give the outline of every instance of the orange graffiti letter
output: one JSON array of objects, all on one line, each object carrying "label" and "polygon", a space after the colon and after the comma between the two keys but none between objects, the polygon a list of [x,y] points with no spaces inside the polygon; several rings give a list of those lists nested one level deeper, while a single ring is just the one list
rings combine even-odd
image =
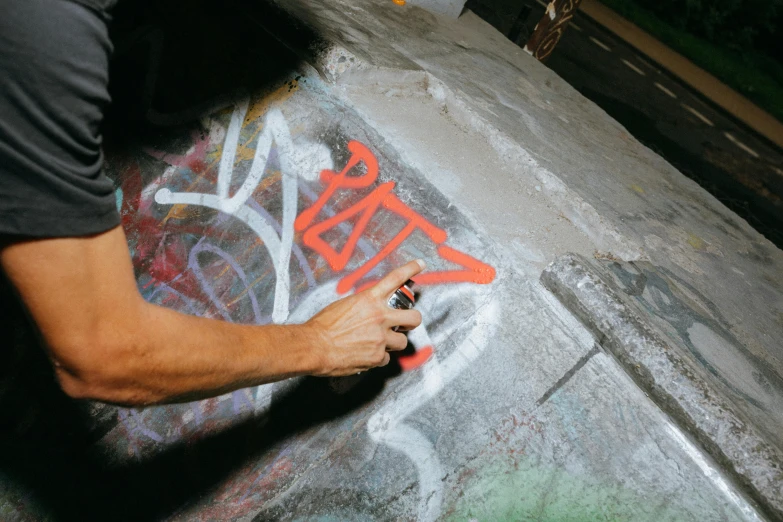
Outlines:
[{"label": "orange graffiti letter", "polygon": [[[378,175],[378,163],[376,157],[368,148],[358,141],[350,141],[347,146],[352,155],[343,170],[339,173],[328,170],[321,171],[321,181],[330,183],[326,189],[319,197],[312,206],[304,210],[295,220],[294,227],[296,231],[302,231],[310,225],[326,203],[338,188],[365,188],[374,183]],[[349,172],[361,162],[366,165],[366,173],[359,176],[348,176]]]},{"label": "orange graffiti letter", "polygon": [[[336,271],[344,269],[350,258],[360,237],[382,201],[394,187],[394,182],[388,182],[379,186],[369,195],[347,209],[328,219],[314,225],[305,231],[302,237],[303,243],[317,252],[326,259],[332,269]],[[361,212],[361,217],[356,223],[343,248],[339,253],[320,237],[321,233],[334,227]]]},{"label": "orange graffiti letter", "polygon": [[344,293],[351,289],[356,283],[396,249],[399,245],[417,229],[421,230],[437,244],[444,242],[447,237],[446,232],[432,224],[401,201],[393,194],[388,194],[383,200],[383,206],[408,220],[408,222],[402,230],[374,256],[363,265],[352,273],[343,278],[338,284],[337,289],[338,293]]},{"label": "orange graffiti letter", "polygon": [[438,254],[444,259],[453,263],[463,266],[465,270],[444,271],[421,274],[414,278],[415,282],[420,285],[442,284],[447,283],[468,282],[480,284],[488,284],[494,280],[496,273],[494,268],[472,257],[457,250],[441,244],[438,248]]}]

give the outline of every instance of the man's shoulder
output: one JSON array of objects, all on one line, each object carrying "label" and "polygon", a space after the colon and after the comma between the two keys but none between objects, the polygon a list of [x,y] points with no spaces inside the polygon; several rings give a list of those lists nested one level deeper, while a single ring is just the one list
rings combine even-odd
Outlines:
[{"label": "man's shoulder", "polygon": [[107,14],[116,4],[119,0],[59,0],[62,1],[67,1],[79,4],[83,6],[98,12],[102,14]]},{"label": "man's shoulder", "polygon": [[105,108],[109,103],[108,72],[111,47],[106,19],[81,3],[105,4],[108,0],[80,0],[78,4],[68,0],[11,0],[4,8],[0,21],[0,90],[0,183],[0,232],[36,236],[82,235],[96,232],[91,216],[101,222],[100,229],[107,229],[118,224],[112,183],[102,174],[101,125]]}]

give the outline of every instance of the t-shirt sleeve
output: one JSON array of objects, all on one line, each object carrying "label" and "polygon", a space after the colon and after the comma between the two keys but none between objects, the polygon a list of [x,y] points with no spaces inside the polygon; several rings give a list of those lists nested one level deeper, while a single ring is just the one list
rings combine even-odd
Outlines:
[{"label": "t-shirt sleeve", "polygon": [[116,207],[113,184],[102,171],[101,126],[104,111],[110,100],[108,93],[108,71],[111,48],[106,20],[98,13],[76,3],[62,0],[8,0],[3,3],[3,13],[0,17],[0,233],[33,237],[79,236],[102,232],[119,225],[120,219]]}]

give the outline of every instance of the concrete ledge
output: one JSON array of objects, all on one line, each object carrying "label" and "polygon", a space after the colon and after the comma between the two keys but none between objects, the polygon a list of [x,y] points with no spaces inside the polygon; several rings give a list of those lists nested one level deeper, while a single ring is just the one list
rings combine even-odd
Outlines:
[{"label": "concrete ledge", "polygon": [[783,520],[783,454],[765,439],[731,402],[694,368],[652,327],[640,318],[639,314],[605,283],[594,262],[578,255],[569,254],[555,260],[541,275],[541,282],[595,334],[602,346],[613,354],[639,386],[710,454],[772,520]]},{"label": "concrete ledge", "polygon": [[[312,37],[303,39],[299,31],[286,32],[272,16],[261,16],[258,21],[286,42],[332,86],[330,95],[339,95],[349,107],[367,90],[384,92],[362,109],[363,118],[376,122],[389,105],[401,111],[412,111],[413,99],[426,98],[458,128],[477,133],[512,168],[500,189],[518,200],[505,206],[485,198],[486,213],[474,210],[465,214],[483,227],[497,225],[498,237],[509,238],[509,214],[528,219],[534,212],[519,202],[519,194],[540,194],[550,199],[565,219],[592,240],[592,248],[625,258],[649,260],[686,277],[713,302],[731,310],[734,323],[742,318],[745,334],[738,341],[746,345],[758,338],[766,343],[771,322],[769,302],[762,310],[757,300],[744,298],[762,290],[775,304],[780,292],[769,274],[781,263],[780,253],[759,242],[762,238],[679,173],[631,138],[620,126],[470,12],[455,22],[446,22],[419,9],[398,7],[373,0],[365,0],[349,9],[342,3],[324,5],[295,1],[272,5]],[[541,278],[560,300],[585,322],[662,408],[686,429],[772,518],[783,520],[780,465],[782,452],[760,430],[681,355],[672,354],[666,340],[605,285],[583,258],[568,258],[553,265]],[[475,199],[499,175],[482,164],[471,170],[466,161],[450,170],[463,188],[446,193],[459,209],[469,208],[458,198]],[[712,283],[717,279],[736,281],[733,266],[742,267],[750,287],[726,295]],[[561,238],[563,248],[574,248],[574,240],[548,231],[546,238]],[[385,134],[385,139],[405,142],[412,135]],[[404,93],[405,103],[391,104]],[[482,186],[467,190],[477,179]],[[584,278],[590,288],[579,286]],[[514,96],[508,85],[516,85]]]}]

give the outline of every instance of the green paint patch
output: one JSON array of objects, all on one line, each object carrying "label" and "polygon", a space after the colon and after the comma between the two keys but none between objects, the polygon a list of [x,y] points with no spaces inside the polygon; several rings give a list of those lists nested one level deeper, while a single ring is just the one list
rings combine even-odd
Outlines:
[{"label": "green paint patch", "polygon": [[687,242],[692,247],[697,250],[703,250],[705,247],[705,241],[699,237],[689,232]]},{"label": "green paint patch", "polygon": [[648,498],[617,485],[609,485],[584,477],[575,476],[561,469],[550,469],[538,467],[523,467],[520,462],[518,468],[504,469],[499,465],[479,469],[469,478],[452,509],[444,509],[444,520],[469,522],[476,521],[487,522],[538,520],[554,521],[623,520],[680,520],[688,517],[671,506],[666,498]]}]

